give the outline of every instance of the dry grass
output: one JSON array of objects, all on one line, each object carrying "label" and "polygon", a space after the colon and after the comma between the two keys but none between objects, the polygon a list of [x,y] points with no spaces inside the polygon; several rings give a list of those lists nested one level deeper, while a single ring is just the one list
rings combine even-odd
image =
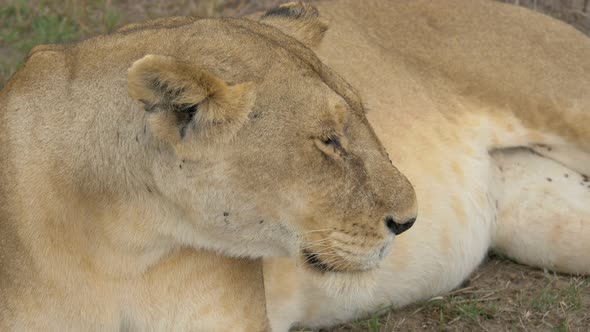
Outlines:
[{"label": "dry grass", "polygon": [[[402,310],[386,310],[369,318],[341,326],[330,331],[535,331],[590,331],[590,280],[585,278],[552,274],[519,265],[505,258],[493,256],[475,272],[464,287],[451,293]],[[204,0],[200,1],[180,0],[169,2],[154,0],[89,0],[85,1],[69,0],[38,0],[34,2],[23,0],[0,0],[0,88],[18,67],[30,48],[36,44],[67,42],[110,31],[122,24],[171,15],[216,16],[239,16],[272,6],[286,0]],[[570,22],[587,34],[590,30],[590,0],[499,0],[534,8]]]},{"label": "dry grass", "polygon": [[461,288],[443,296],[434,298],[429,301],[399,310],[387,311],[381,315],[358,321],[330,330],[331,332],[358,331],[533,331],[590,331],[590,278],[553,274],[517,264],[503,257],[491,255],[488,261],[481,266]]}]

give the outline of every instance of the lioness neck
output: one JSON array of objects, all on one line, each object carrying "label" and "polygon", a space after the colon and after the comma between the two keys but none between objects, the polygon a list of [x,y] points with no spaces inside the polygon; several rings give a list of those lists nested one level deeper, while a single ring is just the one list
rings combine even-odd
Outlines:
[{"label": "lioness neck", "polygon": [[[173,231],[158,229],[161,218],[182,219],[174,208],[168,207],[156,188],[150,168],[156,160],[146,151],[157,149],[161,156],[173,158],[169,147],[157,141],[145,130],[143,114],[130,102],[124,105],[111,105],[110,99],[128,100],[124,98],[104,97],[105,105],[88,105],[84,108],[61,106],[69,100],[84,100],[83,96],[60,101],[65,92],[73,95],[92,94],[94,82],[72,80],[72,73],[67,71],[65,65],[69,57],[67,53],[51,50],[35,53],[19,73],[15,84],[8,85],[1,106],[9,111],[4,114],[9,144],[3,146],[3,153],[12,155],[12,172],[4,182],[10,183],[7,204],[13,204],[18,214],[9,217],[21,236],[33,236],[37,239],[29,251],[44,250],[43,254],[35,253],[32,257],[47,257],[43,262],[35,262],[51,271],[51,263],[71,264],[91,272],[126,276],[141,273],[180,245],[169,234]],[[124,82],[98,90],[106,94],[118,95],[126,93]],[[47,70],[53,68],[42,80],[27,80],[37,72]],[[10,89],[19,89],[28,93],[11,94]],[[29,85],[26,89],[14,85]],[[39,103],[42,99],[49,102]]]}]

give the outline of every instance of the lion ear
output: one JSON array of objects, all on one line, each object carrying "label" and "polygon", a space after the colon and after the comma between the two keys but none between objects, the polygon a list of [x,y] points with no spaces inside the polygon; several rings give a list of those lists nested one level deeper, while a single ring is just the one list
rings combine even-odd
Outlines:
[{"label": "lion ear", "polygon": [[319,11],[313,6],[307,3],[295,2],[291,2],[279,6],[269,10],[261,17],[260,22],[270,25],[297,39],[309,47],[317,46],[321,41],[328,27],[319,17]]},{"label": "lion ear", "polygon": [[141,59],[134,62],[128,70],[128,86],[131,97],[140,102],[148,115],[148,120],[151,130],[156,136],[176,143],[191,138],[213,140],[228,140],[245,121],[252,106],[253,98],[253,88],[251,83],[245,83],[234,85],[228,85],[222,80],[195,65],[183,62],[169,56],[153,55],[147,55]]}]

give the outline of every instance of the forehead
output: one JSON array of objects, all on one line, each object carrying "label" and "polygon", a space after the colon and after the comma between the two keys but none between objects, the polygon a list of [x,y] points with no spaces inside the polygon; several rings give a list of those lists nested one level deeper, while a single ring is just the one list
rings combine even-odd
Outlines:
[{"label": "forehead", "polygon": [[[239,19],[224,19],[223,21],[229,29],[236,29],[240,31],[245,32],[252,37],[262,41],[270,47],[267,49],[261,49],[257,52],[267,53],[272,52],[271,49],[278,50],[286,58],[282,60],[296,65],[296,70],[300,70],[304,75],[310,75],[315,79],[319,79],[345,103],[352,112],[360,114],[364,113],[361,100],[357,92],[343,79],[320,61],[313,51],[296,41],[291,37],[286,35],[277,29],[254,21]],[[337,97],[336,99],[330,102],[337,102]],[[271,62],[273,54],[271,53]]]}]

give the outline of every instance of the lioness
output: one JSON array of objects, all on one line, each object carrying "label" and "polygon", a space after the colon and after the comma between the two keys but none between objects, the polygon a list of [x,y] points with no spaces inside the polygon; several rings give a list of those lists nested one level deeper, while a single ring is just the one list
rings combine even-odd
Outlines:
[{"label": "lioness", "polygon": [[[204,19],[176,18],[128,26],[111,35],[93,38],[73,45],[37,47],[0,93],[0,331],[112,331],[120,329],[138,331],[258,331],[268,329],[261,262],[221,256],[254,257],[288,255],[313,268],[343,273],[373,269],[382,259],[396,236],[411,227],[418,212],[412,184],[394,167],[366,118],[362,101],[356,91],[325,65],[307,47],[271,25],[244,19]],[[326,28],[314,19],[300,31],[298,22],[285,28],[309,36],[312,44]],[[321,251],[318,246],[332,240],[327,230],[338,230],[341,242]]]},{"label": "lioness", "polygon": [[[328,326],[360,317],[388,306],[398,307],[445,293],[461,284],[483,259],[487,251],[492,248],[526,264],[569,273],[590,274],[590,178],[590,117],[590,40],[580,32],[563,23],[525,9],[489,1],[379,1],[342,0],[318,3],[319,18],[329,25],[322,38],[310,46],[322,61],[339,73],[359,91],[369,120],[397,168],[408,177],[416,191],[419,208],[417,225],[394,241],[391,249],[378,268],[362,273],[316,272],[288,258],[265,259],[264,268],[267,308],[273,331],[284,331],[294,325],[310,327]],[[281,28],[289,18],[303,22],[313,21],[317,14],[300,6],[290,5],[269,13],[262,20]],[[330,252],[319,259],[327,262],[343,252],[332,248],[342,242],[346,235],[337,230],[326,230],[327,240],[316,246],[318,252]]]},{"label": "lioness", "polygon": [[[122,326],[139,329],[245,329],[238,320],[252,317],[250,329],[265,329],[264,318],[251,307],[263,306],[257,262],[224,259],[201,248],[235,256],[264,257],[264,282],[268,315],[273,331],[283,331],[294,325],[326,326],[363,315],[384,305],[401,306],[454,288],[477,266],[490,246],[528,264],[574,273],[590,273],[589,191],[582,173],[589,173],[590,41],[570,27],[524,10],[484,1],[341,1],[318,3],[319,12],[309,5],[290,4],[247,19],[199,20],[175,18],[128,26],[109,36],[95,38],[73,46],[37,48],[0,96],[2,157],[1,324],[5,329],[53,324],[54,329],[107,329]],[[243,273],[243,278],[228,279],[209,275],[209,268]],[[420,218],[412,230],[391,241],[414,223],[417,209],[415,194],[420,202]],[[324,65],[322,61],[345,77],[359,92]],[[400,171],[390,165],[386,150]],[[529,147],[537,153],[511,147]],[[179,272],[184,266],[193,274]]]}]

